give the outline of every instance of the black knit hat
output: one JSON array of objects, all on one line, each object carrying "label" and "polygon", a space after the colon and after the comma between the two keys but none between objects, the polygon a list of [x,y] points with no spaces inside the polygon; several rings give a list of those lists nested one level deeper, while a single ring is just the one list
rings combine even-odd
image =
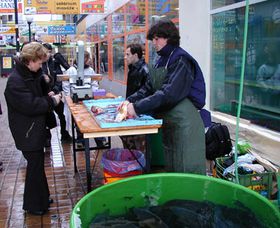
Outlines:
[{"label": "black knit hat", "polygon": [[43,45],[46,49],[51,50],[52,50],[52,45],[48,43],[44,43]]}]

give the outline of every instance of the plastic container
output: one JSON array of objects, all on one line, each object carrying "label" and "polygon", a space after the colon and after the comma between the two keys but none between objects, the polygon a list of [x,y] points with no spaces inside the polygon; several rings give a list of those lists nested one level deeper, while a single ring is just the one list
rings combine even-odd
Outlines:
[{"label": "plastic container", "polygon": [[141,151],[137,150],[131,150],[118,148],[114,148],[103,153],[101,163],[103,167],[105,183],[109,183],[118,180],[128,177],[136,175],[142,174],[143,169],[145,166],[145,159],[144,155]]},{"label": "plastic container", "polygon": [[103,169],[104,176],[104,180],[105,184],[115,182],[113,181],[117,181],[128,177],[139,175],[142,174],[142,171],[138,170],[128,172],[124,174],[117,174],[113,172],[111,172],[105,169]]},{"label": "plastic container", "polygon": [[134,207],[141,207],[150,205],[152,203],[160,205],[172,199],[180,199],[200,201],[206,200],[218,204],[234,207],[237,200],[250,209],[268,227],[280,227],[280,213],[276,207],[267,199],[261,196],[257,193],[245,187],[221,179],[199,175],[191,174],[162,173],[160,174],[149,174],[132,177],[109,184],[96,189],[86,195],[77,203],[72,212],[70,223],[70,227],[88,227],[97,214],[101,214],[107,211],[111,215],[120,215],[126,213],[129,208]]},{"label": "plastic container", "polygon": [[[267,171],[265,173],[245,174],[243,175],[239,174],[239,184],[251,189],[255,191],[268,198],[270,198],[270,197],[272,193],[272,180],[274,173],[275,172],[271,172]],[[233,182],[237,183],[236,176],[230,173],[229,173],[225,176],[223,176],[223,173],[226,167],[222,166],[224,160],[229,159],[228,157],[222,157],[216,159],[216,177],[224,179]]]}]

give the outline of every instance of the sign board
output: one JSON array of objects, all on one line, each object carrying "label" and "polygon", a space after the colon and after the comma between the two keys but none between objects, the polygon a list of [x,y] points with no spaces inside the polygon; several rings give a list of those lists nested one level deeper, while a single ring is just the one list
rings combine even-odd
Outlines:
[{"label": "sign board", "polygon": [[39,1],[31,0],[24,0],[24,14],[28,15],[31,14],[52,14],[54,6],[54,1],[43,0]]},{"label": "sign board", "polygon": [[54,0],[54,10],[53,8],[54,14],[79,14],[80,12],[80,6],[79,1],[75,0],[68,0],[60,1]]},{"label": "sign board", "polygon": [[48,34],[51,35],[63,35],[76,34],[76,26],[70,25],[66,25],[64,26],[49,26],[48,29]]},{"label": "sign board", "polygon": [[12,27],[0,27],[0,34],[3,35],[3,34],[8,35],[9,34],[10,35],[14,35],[15,33],[15,27],[14,26]]},{"label": "sign board", "polygon": [[12,57],[8,56],[7,57],[3,57],[2,60],[2,68],[5,69],[11,69],[12,67]]},{"label": "sign board", "polygon": [[[9,14],[13,14],[15,10],[14,0],[0,0],[0,14],[2,15]],[[18,3],[18,13],[22,13],[23,6],[22,1],[23,0],[19,0],[17,1]]]},{"label": "sign board", "polygon": [[105,4],[106,0],[40,0],[34,1],[36,0],[24,0],[24,14],[79,14],[100,13],[105,13]]},{"label": "sign board", "polygon": [[94,1],[81,1],[81,12],[80,12],[81,14],[96,13],[104,13],[105,9],[104,11],[104,6],[105,0],[96,0]]}]

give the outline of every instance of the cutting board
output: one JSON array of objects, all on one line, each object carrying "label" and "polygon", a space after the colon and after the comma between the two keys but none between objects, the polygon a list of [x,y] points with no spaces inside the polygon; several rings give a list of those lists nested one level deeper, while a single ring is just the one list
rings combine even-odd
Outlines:
[{"label": "cutting board", "polygon": [[[84,100],[83,103],[94,118],[101,128],[112,128],[137,126],[158,125],[162,125],[162,119],[155,119],[152,117],[148,115],[141,115],[136,118],[124,120],[120,122],[116,122],[114,121],[117,114],[117,107],[118,107],[120,103],[124,101],[124,98],[115,98],[114,99],[110,99],[88,100]],[[102,108],[105,112],[101,114],[97,115],[94,115],[91,110],[92,105],[93,106]]]}]

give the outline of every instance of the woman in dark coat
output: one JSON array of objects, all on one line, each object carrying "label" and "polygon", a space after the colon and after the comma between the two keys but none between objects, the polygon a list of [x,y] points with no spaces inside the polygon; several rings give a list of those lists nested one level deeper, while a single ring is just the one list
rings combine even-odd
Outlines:
[{"label": "woman in dark coat", "polygon": [[41,215],[47,211],[49,206],[49,190],[44,168],[44,145],[46,138],[46,130],[47,117],[52,110],[61,101],[61,95],[56,95],[51,97],[46,94],[47,89],[47,85],[41,70],[42,63],[47,59],[47,51],[40,43],[32,42],[24,46],[19,57],[16,61],[16,67],[9,77],[4,94],[7,101],[9,126],[16,144],[17,149],[22,151],[23,155],[27,161],[27,167],[25,183],[23,209],[32,214]]},{"label": "woman in dark coat", "polygon": [[141,114],[153,114],[163,119],[163,129],[162,127],[163,136],[164,154],[167,171],[176,172],[184,172],[202,174],[206,174],[205,155],[205,136],[203,123],[198,111],[205,105],[205,84],[202,72],[196,60],[183,49],[179,46],[180,40],[179,31],[173,22],[168,20],[162,20],[152,26],[149,30],[147,38],[152,41],[157,53],[160,57],[154,67],[149,69],[151,76],[145,85],[136,93],[126,99],[130,102],[128,105],[128,116],[135,116]]}]

